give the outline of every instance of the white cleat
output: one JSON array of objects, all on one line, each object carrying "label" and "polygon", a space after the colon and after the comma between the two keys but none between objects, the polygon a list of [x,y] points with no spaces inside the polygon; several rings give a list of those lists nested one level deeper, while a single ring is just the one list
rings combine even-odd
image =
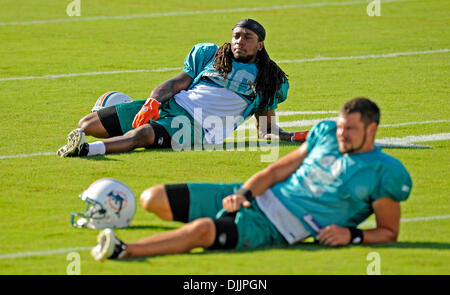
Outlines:
[{"label": "white cleat", "polygon": [[95,246],[95,247],[91,249],[91,254],[94,259],[98,261],[103,261],[107,259],[120,259],[123,255],[127,246],[123,242],[116,238],[116,237],[112,229],[106,229],[98,234],[97,240],[99,244]]},{"label": "white cleat", "polygon": [[86,143],[85,142],[85,134],[83,130],[84,129],[78,128],[73,130],[68,134],[68,140],[67,144],[62,147],[57,151],[57,155],[61,157],[68,157],[81,156],[81,152],[83,147]]}]

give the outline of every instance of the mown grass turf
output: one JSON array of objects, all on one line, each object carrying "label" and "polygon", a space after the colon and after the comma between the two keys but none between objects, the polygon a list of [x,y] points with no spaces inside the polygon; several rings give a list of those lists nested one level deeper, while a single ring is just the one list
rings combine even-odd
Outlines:
[{"label": "mown grass turf", "polygon": [[[307,7],[240,12],[207,13],[213,9],[232,9],[243,7],[241,1],[197,1],[192,4],[182,1],[91,1],[82,1],[82,18],[94,16],[112,16],[182,11],[206,11],[202,14],[21,25],[0,25],[0,78],[22,77],[137,69],[183,68],[184,58],[194,44],[200,42],[213,42],[220,45],[230,40],[232,26],[241,18],[256,18],[267,30],[266,48],[290,77],[289,99],[278,107],[283,111],[338,110],[342,103],[356,96],[368,96],[378,103],[382,111],[382,124],[440,120],[449,120],[449,52],[370,59],[303,62],[291,61],[321,56],[336,57],[433,50],[449,48],[449,4],[441,1],[407,1],[383,3],[381,17],[366,16],[366,4]],[[129,185],[138,197],[143,190],[158,183],[201,182],[241,182],[269,164],[261,161],[262,150],[173,152],[140,150],[135,152],[82,159],[62,159],[49,155],[0,159],[0,254],[93,246],[98,231],[70,228],[70,212],[82,212],[85,206],[78,198],[79,194],[98,178],[113,177]],[[381,254],[381,274],[449,274],[449,219],[402,223],[398,244],[331,248],[310,244],[287,247],[263,248],[248,251],[207,251],[120,262],[96,263],[85,250],[81,250],[81,274],[365,274],[368,263],[366,257],[371,251]],[[61,78],[0,81],[0,156],[54,152],[65,143],[67,133],[76,126],[79,119],[90,111],[98,96],[109,90],[121,91],[136,99],[144,99],[155,86],[177,74],[178,70],[171,71],[79,76]],[[408,218],[449,214],[449,141],[428,142],[434,149],[386,149],[388,153],[400,159],[410,171],[414,184],[410,199],[402,205],[402,217]],[[37,20],[69,19],[65,10],[69,1],[1,1],[0,23]],[[66,254],[0,260],[0,274],[66,274]],[[138,207],[131,228],[116,231],[127,242],[152,234],[176,228],[181,224],[162,221]],[[450,132],[449,121],[396,127],[380,127],[378,137],[399,137]],[[303,3],[299,1],[267,1],[246,1],[245,7],[262,7]],[[322,115],[298,115],[279,117],[280,122],[332,117],[336,114]],[[280,144],[279,157],[298,147],[291,144]],[[288,127],[290,131],[304,128]]]}]

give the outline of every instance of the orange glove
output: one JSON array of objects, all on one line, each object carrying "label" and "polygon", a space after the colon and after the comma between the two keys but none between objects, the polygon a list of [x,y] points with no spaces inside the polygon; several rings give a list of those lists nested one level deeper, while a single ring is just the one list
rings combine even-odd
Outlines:
[{"label": "orange glove", "polygon": [[291,138],[291,142],[302,142],[306,141],[306,137],[309,131],[300,131],[298,132],[294,132],[294,134]]},{"label": "orange glove", "polygon": [[159,117],[159,106],[162,104],[156,100],[152,98],[148,98],[140,110],[136,115],[134,119],[132,124],[132,128],[136,128],[145,124],[149,122],[149,120],[157,120]]}]

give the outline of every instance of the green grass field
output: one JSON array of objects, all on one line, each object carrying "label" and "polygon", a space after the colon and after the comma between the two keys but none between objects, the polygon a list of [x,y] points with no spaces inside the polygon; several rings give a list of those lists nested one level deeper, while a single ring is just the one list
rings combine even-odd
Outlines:
[{"label": "green grass field", "polygon": [[[308,0],[262,1],[199,1],[91,0],[81,0],[81,16],[70,17],[65,13],[69,0],[2,0],[0,11],[0,274],[66,274],[68,252],[78,252],[81,256],[81,274],[366,274],[368,253],[377,252],[381,257],[381,274],[450,274],[450,204],[449,200],[450,126],[449,85],[450,70],[449,47],[450,2],[436,0],[424,1],[381,1],[381,16],[367,16],[366,9],[369,1]],[[241,182],[270,163],[260,161],[264,151],[152,151],[141,149],[134,152],[101,157],[62,159],[52,154],[66,142],[67,133],[77,126],[78,120],[90,111],[98,96],[109,90],[121,91],[136,99],[145,99],[154,87],[177,74],[183,66],[183,59],[195,43],[211,42],[221,45],[231,39],[231,28],[241,18],[255,18],[267,29],[266,47],[273,60],[277,61],[290,77],[290,89],[287,101],[281,104],[278,111],[336,111],[346,101],[356,96],[366,96],[376,100],[382,111],[382,124],[389,125],[379,129],[378,138],[436,135],[436,140],[416,143],[430,145],[433,149],[384,149],[404,163],[413,178],[414,186],[409,200],[402,204],[402,224],[398,243],[373,246],[354,246],[331,248],[311,244],[240,251],[195,251],[189,254],[173,255],[119,262],[96,263],[86,249],[95,244],[98,231],[72,228],[69,223],[71,212],[83,212],[85,205],[77,196],[100,177],[114,177],[130,186],[137,198],[144,189],[155,184],[187,182]],[[126,241],[134,241],[149,235],[177,228],[181,224],[162,221],[138,207],[132,226],[115,232]],[[337,114],[310,115],[296,114],[278,117],[281,123],[332,117]],[[280,144],[279,157],[297,148],[295,144]],[[311,128],[294,126],[284,128],[291,131]],[[374,56],[391,53],[405,53],[394,57]],[[334,59],[305,61],[318,57],[329,57]],[[164,69],[160,71],[135,71],[144,70]]]}]

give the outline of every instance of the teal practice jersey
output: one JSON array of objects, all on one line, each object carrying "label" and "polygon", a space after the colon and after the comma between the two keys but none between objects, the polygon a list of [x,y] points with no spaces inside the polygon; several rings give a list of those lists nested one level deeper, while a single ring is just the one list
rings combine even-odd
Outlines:
[{"label": "teal practice jersey", "polygon": [[412,181],[408,172],[400,161],[382,152],[380,148],[375,147],[374,151],[356,154],[341,154],[338,149],[338,144],[336,136],[336,122],[330,121],[322,121],[312,128],[307,137],[308,153],[302,164],[289,178],[271,187],[272,192],[291,213],[297,217],[313,236],[316,236],[316,230],[311,226],[311,222],[305,222],[305,216],[311,217],[323,227],[333,224],[348,227],[357,226],[373,213],[372,203],[381,197],[389,197],[398,202],[404,201],[409,197],[412,186]]},{"label": "teal practice jersey", "polygon": [[[188,73],[194,80],[190,86],[191,88],[200,83],[226,88],[234,92],[243,98],[249,105],[244,114],[244,118],[254,114],[260,102],[260,96],[256,94],[254,89],[250,86],[249,82],[254,83],[258,73],[258,69],[256,63],[242,63],[232,60],[232,71],[225,77],[220,76],[213,66],[214,53],[218,50],[219,46],[212,43],[201,43],[194,46],[185,59],[184,64],[184,72]],[[289,87],[288,81],[286,81],[276,95],[272,105],[269,106],[265,109],[270,110],[276,109],[278,104],[282,102],[287,98],[287,94]]]}]

